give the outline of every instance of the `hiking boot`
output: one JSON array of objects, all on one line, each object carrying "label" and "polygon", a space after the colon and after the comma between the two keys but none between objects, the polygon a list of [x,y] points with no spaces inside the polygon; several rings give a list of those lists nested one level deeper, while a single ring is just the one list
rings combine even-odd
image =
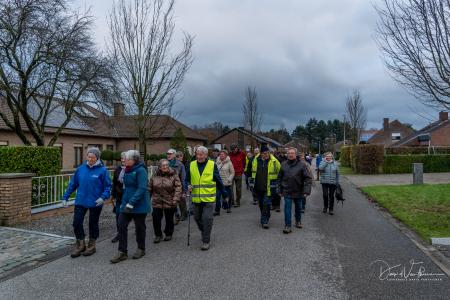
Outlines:
[{"label": "hiking boot", "polygon": [[322,210],[323,213],[327,213],[328,208],[327,210],[327,208],[323,208],[323,212]]},{"label": "hiking boot", "polygon": [[170,236],[166,235],[163,240],[164,241],[170,241],[172,238],[172,236]]},{"label": "hiking boot", "polygon": [[284,235],[285,234],[288,234],[292,232],[292,231],[290,226],[286,226],[283,230]]},{"label": "hiking boot", "polygon": [[280,207],[276,207],[275,211],[278,212],[280,212]]},{"label": "hiking boot", "polygon": [[258,201],[253,201],[253,205],[258,205]]},{"label": "hiking boot", "polygon": [[202,247],[201,248],[202,251],[206,251],[209,250],[210,246],[210,244],[208,243],[203,243]]},{"label": "hiking boot", "polygon": [[331,215],[335,215],[334,214],[333,210],[329,210],[329,214]]},{"label": "hiking boot", "polygon": [[115,243],[119,241],[119,236],[117,235],[110,241],[113,243]]},{"label": "hiking boot", "polygon": [[140,249],[138,248],[134,254],[133,253],[132,259],[137,259],[142,258],[145,254],[145,250]]},{"label": "hiking boot", "polygon": [[90,238],[87,246],[85,251],[81,254],[84,256],[90,256],[96,252],[96,240]]},{"label": "hiking boot", "polygon": [[240,207],[240,205],[238,204],[234,204],[233,207],[236,208]]},{"label": "hiking boot", "polygon": [[161,242],[162,237],[156,236],[153,241],[153,243],[155,243],[156,244]]},{"label": "hiking boot", "polygon": [[176,218],[175,216],[174,224],[175,226],[179,224],[181,220],[179,216],[177,216]]},{"label": "hiking boot", "polygon": [[216,211],[213,213],[213,216],[220,216],[220,212]]},{"label": "hiking boot", "polygon": [[84,239],[82,240],[76,240],[75,248],[74,249],[72,253],[71,252],[71,257],[74,258],[78,257],[86,250],[85,243]]},{"label": "hiking boot", "polygon": [[111,259],[110,262],[114,264],[127,259],[128,258],[127,253],[124,252],[120,252],[119,250],[118,254]]},{"label": "hiking boot", "polygon": [[231,209],[230,211],[229,207],[226,211],[226,213],[231,213]]},{"label": "hiking boot", "polygon": [[265,229],[269,229],[269,225],[267,224],[262,224],[262,228]]},{"label": "hiking boot", "polygon": [[303,213],[304,215],[305,211],[304,209],[303,209],[301,209],[301,213]]},{"label": "hiking boot", "polygon": [[296,226],[295,224],[296,228],[302,228],[303,227],[301,223],[302,222],[296,222]]}]

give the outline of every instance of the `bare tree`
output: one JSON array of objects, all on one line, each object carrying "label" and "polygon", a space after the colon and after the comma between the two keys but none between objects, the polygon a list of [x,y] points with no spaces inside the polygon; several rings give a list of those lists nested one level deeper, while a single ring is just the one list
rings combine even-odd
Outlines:
[{"label": "bare tree", "polygon": [[424,104],[439,108],[450,109],[450,0],[383,0],[383,7],[376,7],[380,18],[377,34],[377,41],[382,52],[385,64],[395,79],[411,91]]},{"label": "bare tree", "polygon": [[136,128],[139,139],[139,147],[141,154],[145,157],[147,151],[146,141],[151,136],[152,126],[159,122],[152,116],[171,112],[175,98],[186,74],[192,63],[192,48],[193,38],[185,32],[181,51],[175,54],[171,53],[172,39],[174,32],[175,25],[173,20],[174,0],[136,0],[132,1],[118,0],[114,4],[109,16],[110,42],[108,46],[109,57],[113,63],[114,75],[114,85],[117,97],[125,103],[128,111],[136,115]]},{"label": "bare tree", "polygon": [[[61,132],[79,111],[77,109],[85,102],[94,101],[102,81],[102,76],[106,73],[105,64],[96,53],[91,33],[92,19],[87,15],[70,11],[65,0],[5,0],[1,2],[0,17],[0,117],[9,128],[14,131],[25,145],[31,145],[33,140],[38,145],[46,145],[45,134],[50,134],[48,145],[53,145]],[[54,127],[51,134],[45,128]]]},{"label": "bare tree", "polygon": [[358,144],[361,130],[366,126],[367,114],[367,110],[363,104],[361,96],[358,90],[354,90],[351,95],[348,96],[346,102],[346,119],[350,126],[351,138],[354,144]]},{"label": "bare tree", "polygon": [[[262,120],[262,115],[259,109],[257,98],[256,88],[247,87],[245,94],[245,102],[243,105],[243,119],[244,127],[249,130],[253,134],[258,132],[261,130]],[[252,146],[251,144],[252,149],[255,147],[252,140]]]}]

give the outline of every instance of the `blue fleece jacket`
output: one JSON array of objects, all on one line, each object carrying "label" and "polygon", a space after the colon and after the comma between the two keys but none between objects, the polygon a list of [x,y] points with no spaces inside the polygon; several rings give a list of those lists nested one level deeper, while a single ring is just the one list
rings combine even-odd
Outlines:
[{"label": "blue fleece jacket", "polygon": [[63,200],[68,200],[71,194],[75,191],[77,191],[75,201],[75,205],[79,205],[87,208],[96,206],[95,201],[99,198],[106,200],[110,197],[111,183],[108,171],[101,161],[100,161],[92,167],[85,163],[78,167],[75,173],[71,179],[68,187],[63,197]]},{"label": "blue fleece jacket", "polygon": [[130,171],[124,174],[124,188],[122,198],[122,203],[120,208],[120,212],[124,212],[125,207],[128,203],[132,205],[133,209],[130,213],[149,213],[151,209],[150,208],[150,199],[148,189],[148,176],[147,169],[143,162],[137,162],[131,169]]}]

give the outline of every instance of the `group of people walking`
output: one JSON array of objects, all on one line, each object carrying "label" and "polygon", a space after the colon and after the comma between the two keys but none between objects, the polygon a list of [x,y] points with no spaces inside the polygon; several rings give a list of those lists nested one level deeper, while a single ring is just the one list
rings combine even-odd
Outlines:
[{"label": "group of people walking", "polygon": [[[140,159],[140,153],[134,149],[121,153],[121,164],[114,172],[112,182],[106,168],[100,158],[100,151],[97,147],[88,149],[86,162],[77,168],[62,199],[63,206],[67,206],[70,195],[76,191],[73,225],[76,240],[76,244],[71,256],[76,257],[93,255],[96,251],[96,241],[99,235],[99,218],[105,201],[111,199],[116,217],[117,233],[111,242],[118,243],[118,252],[111,260],[112,264],[128,259],[128,226],[132,220],[135,226],[137,249],[131,258],[138,259],[145,255],[146,243],[146,217],[151,211],[154,233],[154,244],[171,241],[175,225],[185,220],[192,214],[201,233],[202,243],[201,250],[209,250],[214,216],[219,216],[222,210],[230,213],[232,208],[238,208],[241,204],[243,176],[246,184],[253,194],[254,203],[259,205],[261,226],[265,229],[269,228],[269,222],[274,205],[273,201],[284,199],[285,227],[282,231],[287,234],[292,232],[292,207],[294,205],[295,227],[302,228],[302,214],[305,210],[306,198],[310,195],[313,179],[313,174],[303,154],[298,154],[296,148],[289,148],[285,159],[277,159],[270,151],[266,144],[254,150],[253,155],[240,150],[236,145],[231,145],[230,150],[214,151],[210,157],[207,147],[197,146],[191,163],[184,161],[183,153],[172,149],[167,150],[167,159],[159,160],[157,169],[149,179],[147,167]],[[331,153],[327,153],[318,167],[323,191],[324,207],[323,212],[333,215],[334,192],[339,180],[339,172]],[[89,238],[86,246],[83,225],[85,216],[89,210]],[[162,219],[166,225],[162,231]]]}]

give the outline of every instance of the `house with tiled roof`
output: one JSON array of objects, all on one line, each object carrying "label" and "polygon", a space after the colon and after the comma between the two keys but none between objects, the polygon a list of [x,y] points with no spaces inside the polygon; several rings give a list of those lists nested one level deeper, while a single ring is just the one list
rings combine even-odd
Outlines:
[{"label": "house with tiled roof", "polygon": [[240,149],[249,150],[252,145],[255,146],[263,144],[267,144],[270,148],[275,150],[284,146],[281,143],[277,141],[262,135],[254,133],[242,127],[237,127],[218,137],[214,139],[211,143],[213,147],[222,148],[229,148],[231,144],[236,144]]},{"label": "house with tiled roof", "polygon": [[[96,146],[103,150],[122,151],[139,148],[136,120],[136,116],[124,114],[124,104],[115,103],[113,115],[109,115],[91,106],[84,104],[76,110],[76,114],[62,132],[54,145],[61,148],[63,169],[73,169],[83,162],[87,148]],[[162,154],[170,147],[170,141],[177,129],[181,129],[186,138],[190,150],[196,145],[205,144],[208,139],[170,116],[164,115],[155,115],[150,117],[147,126],[149,130],[147,142],[147,154]],[[24,145],[20,138],[0,119],[0,146],[13,146]],[[44,129],[49,140],[51,136],[64,120],[64,112],[56,109],[50,113],[48,126]],[[0,110],[8,112],[8,107],[0,98]],[[22,128],[27,128],[24,123]]]},{"label": "house with tiled roof", "polygon": [[441,146],[450,147],[450,121],[448,116],[448,112],[441,111],[437,120],[433,122],[421,129],[403,138],[392,145],[392,147],[405,146],[430,146],[437,147]]},{"label": "house with tiled roof", "polygon": [[408,124],[404,124],[397,120],[389,121],[389,118],[383,118],[383,127],[371,136],[367,141],[368,144],[381,144],[387,147],[391,146],[393,143],[397,142],[403,138],[410,135],[416,131]]}]

